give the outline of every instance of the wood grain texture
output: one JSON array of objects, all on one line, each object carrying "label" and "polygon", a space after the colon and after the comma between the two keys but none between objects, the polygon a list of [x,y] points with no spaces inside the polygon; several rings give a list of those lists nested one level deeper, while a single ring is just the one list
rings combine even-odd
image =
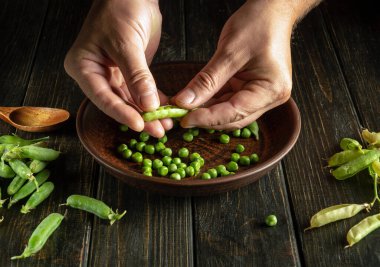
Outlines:
[{"label": "wood grain texture", "polygon": [[[191,198],[173,198],[150,194],[127,186],[108,174],[102,174],[99,181],[97,197],[108,203],[117,203],[113,206],[128,210],[125,218],[111,227],[95,219],[91,250],[90,266],[193,266],[192,216],[191,211]],[[184,26],[183,1],[171,1],[160,1],[160,8],[163,15],[163,35],[155,62],[159,62],[172,60],[177,61],[184,60],[185,43],[183,30]]]},{"label": "wood grain texture", "polygon": [[[89,1],[60,1],[52,1],[49,6],[45,24],[43,29],[25,99],[23,105],[59,107],[67,109],[74,115],[83,96],[74,83],[65,73],[63,67],[63,58],[75,37],[89,6]],[[75,193],[89,195],[93,192],[98,170],[92,159],[84,150],[76,136],[73,117],[62,130],[50,134],[51,138],[50,146],[63,152],[62,156],[48,168],[52,171],[51,180],[55,185],[55,189],[52,195],[39,207],[27,215],[22,216],[19,212],[20,205],[16,206],[4,215],[10,220],[1,225],[1,242],[15,240],[3,245],[6,249],[6,257],[0,257],[0,266],[10,266],[9,257],[21,252],[33,230],[43,218],[52,212],[64,213],[66,208],[57,206],[65,201],[68,196]],[[90,236],[93,217],[85,213],[74,210],[69,210],[65,219],[59,228],[49,240],[43,250],[34,257],[20,261],[13,261],[12,264],[19,266],[86,266],[87,262]],[[26,137],[36,136],[19,133]]]},{"label": "wood grain texture", "polygon": [[347,90],[346,83],[326,28],[319,8],[311,12],[295,31],[292,45],[294,78],[293,95],[300,108],[303,122],[300,138],[291,153],[284,160],[291,199],[296,221],[295,226],[302,244],[302,250],[305,266],[363,266],[369,258],[374,258],[373,250],[375,245],[377,235],[372,236],[373,242],[370,250],[366,245],[347,250],[343,249],[347,231],[366,214],[361,214],[354,218],[304,233],[303,229],[308,227],[311,216],[325,207],[342,203],[361,203],[372,200],[372,183],[366,173],[345,181],[337,181],[329,174],[326,159],[339,150],[339,140],[344,137],[359,138],[360,125]]},{"label": "wood grain texture", "polygon": [[[195,262],[197,266],[278,266],[279,262],[283,266],[299,266],[300,264],[290,211],[285,188],[283,173],[278,165],[270,174],[263,177],[257,182],[235,191],[205,198],[193,198],[194,212],[194,222]],[[187,60],[207,61],[213,55],[221,29],[230,14],[241,5],[244,1],[228,1],[218,2],[190,1],[186,3]],[[263,225],[266,216],[273,213],[277,215],[280,223],[274,228],[268,228]]]}]

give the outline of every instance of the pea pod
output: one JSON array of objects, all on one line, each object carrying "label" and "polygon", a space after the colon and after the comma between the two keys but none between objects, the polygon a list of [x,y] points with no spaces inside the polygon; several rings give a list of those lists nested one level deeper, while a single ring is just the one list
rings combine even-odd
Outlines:
[{"label": "pea pod", "polygon": [[380,147],[380,132],[371,132],[366,129],[362,131],[362,136],[365,141],[369,144],[374,146],[378,148]]},{"label": "pea pod", "polygon": [[60,152],[53,149],[42,147],[31,145],[27,145],[29,146],[15,147],[9,151],[5,154],[3,156],[6,160],[17,159],[25,159],[25,158],[34,160],[47,161],[52,161],[58,158],[60,154]]},{"label": "pea pod", "polygon": [[330,167],[334,167],[342,165],[357,158],[362,155],[367,153],[369,150],[364,149],[362,150],[346,150],[336,153],[328,159],[328,166]]},{"label": "pea pod", "polygon": [[374,161],[380,158],[380,150],[371,150],[365,154],[360,156],[355,159],[344,164],[339,167],[331,172],[334,177],[339,180],[343,180],[353,176],[359,172],[365,169]]},{"label": "pea pod", "polygon": [[380,227],[380,214],[378,214],[367,217],[351,228],[348,232],[346,237],[348,244],[345,248],[350,247],[357,243],[373,231]]},{"label": "pea pod", "polygon": [[142,113],[142,117],[145,122],[167,118],[179,118],[185,116],[189,111],[190,110],[183,109],[175,106],[171,106],[170,105],[166,106],[162,106],[157,109],[157,110],[149,112]]},{"label": "pea pod", "polygon": [[15,147],[15,145],[11,144],[0,144],[0,156],[1,156],[5,153],[11,149]]},{"label": "pea pod", "polygon": [[323,226],[330,223],[341,220],[349,218],[354,216],[364,209],[368,210],[370,207],[370,205],[366,203],[362,204],[345,204],[335,205],[324,209],[320,211],[313,215],[310,221],[310,226],[304,231],[311,229]]},{"label": "pea pod", "polygon": [[21,213],[25,214],[29,212],[30,212],[30,210],[35,208],[41,203],[51,194],[54,189],[54,184],[51,182],[46,182],[42,184],[42,185],[39,189],[39,191],[34,192],[30,197],[26,203],[26,204],[22,206],[21,211]]},{"label": "pea pod", "polygon": [[259,127],[257,122],[255,121],[253,122],[246,127],[247,128],[248,128],[255,137],[256,140],[259,140]]},{"label": "pea pod", "polygon": [[31,171],[31,172],[35,174],[40,172],[45,169],[48,164],[48,162],[39,160],[33,160],[29,163],[29,167]]},{"label": "pea pod", "polygon": [[48,239],[59,226],[64,217],[64,216],[58,213],[52,213],[45,218],[37,227],[33,232],[28,242],[28,245],[20,256],[15,256],[11,258],[12,260],[16,259],[20,259],[29,257],[33,255],[42,249]]},{"label": "pea pod", "polygon": [[126,213],[126,211],[125,210],[122,214],[118,214],[116,209],[116,212],[113,212],[112,209],[103,202],[99,200],[87,196],[79,195],[72,195],[67,198],[67,201],[65,205],[71,206],[69,207],[80,209],[91,213],[97,216],[102,219],[110,220],[110,224],[112,225],[116,220],[120,220]]},{"label": "pea pod", "polygon": [[[9,202],[8,204],[8,208],[22,199],[28,196],[35,191],[36,187],[33,181],[29,181],[28,183],[23,186],[11,197]],[[49,177],[50,175],[50,171],[46,169],[36,175],[36,181],[38,185],[42,185]]]},{"label": "pea pod", "polygon": [[3,162],[0,162],[0,177],[5,178],[12,178],[16,175],[15,173],[10,166],[9,166]]},{"label": "pea pod", "polygon": [[22,179],[27,180],[34,181],[35,184],[38,191],[38,185],[35,181],[35,178],[33,174],[29,168],[25,163],[20,160],[16,159],[12,159],[14,160],[10,160],[9,163],[11,167],[17,175],[21,177]]},{"label": "pea pod", "polygon": [[7,188],[7,191],[8,195],[12,195],[16,193],[24,184],[26,181],[26,180],[17,175],[18,176],[15,176]]},{"label": "pea pod", "polygon": [[340,142],[340,148],[343,150],[361,150],[362,148],[362,146],[357,140],[349,138],[342,138]]},{"label": "pea pod", "polygon": [[20,146],[24,146],[29,145],[40,142],[46,141],[50,138],[48,136],[46,137],[36,139],[28,140],[22,138],[16,135],[2,135],[4,136],[0,136],[0,144],[10,144]]}]

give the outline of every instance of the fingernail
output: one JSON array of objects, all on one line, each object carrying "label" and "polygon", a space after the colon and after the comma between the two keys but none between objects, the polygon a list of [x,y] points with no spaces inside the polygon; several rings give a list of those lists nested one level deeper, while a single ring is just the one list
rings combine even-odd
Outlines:
[{"label": "fingernail", "polygon": [[140,102],[143,108],[144,107],[146,109],[154,109],[158,107],[159,106],[159,102],[157,96],[158,95],[154,92],[150,91],[151,92],[146,92],[146,93],[141,95],[140,98]]},{"label": "fingernail", "polygon": [[179,94],[176,98],[176,101],[178,101],[184,104],[191,104],[194,100],[196,96],[194,91],[191,89],[189,88]]}]

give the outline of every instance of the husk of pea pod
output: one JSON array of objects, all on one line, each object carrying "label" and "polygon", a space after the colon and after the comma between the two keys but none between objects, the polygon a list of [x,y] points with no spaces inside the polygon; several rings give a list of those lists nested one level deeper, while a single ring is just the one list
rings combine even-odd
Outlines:
[{"label": "husk of pea pod", "polygon": [[371,132],[367,129],[364,129],[362,132],[362,136],[365,141],[370,145],[375,147],[380,148],[380,132]]},{"label": "husk of pea pod", "polygon": [[350,218],[354,216],[363,210],[370,210],[370,205],[366,203],[362,204],[345,204],[335,205],[324,209],[320,211],[313,215],[310,221],[310,226],[303,231],[305,231],[323,226],[330,223],[345,219]]}]

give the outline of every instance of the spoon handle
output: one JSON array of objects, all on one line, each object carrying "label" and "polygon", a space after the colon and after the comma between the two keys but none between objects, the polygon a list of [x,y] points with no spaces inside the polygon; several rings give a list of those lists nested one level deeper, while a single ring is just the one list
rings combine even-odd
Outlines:
[{"label": "spoon handle", "polygon": [[12,107],[0,107],[0,119],[1,119],[8,123],[11,123],[9,116],[9,114],[16,108]]}]

